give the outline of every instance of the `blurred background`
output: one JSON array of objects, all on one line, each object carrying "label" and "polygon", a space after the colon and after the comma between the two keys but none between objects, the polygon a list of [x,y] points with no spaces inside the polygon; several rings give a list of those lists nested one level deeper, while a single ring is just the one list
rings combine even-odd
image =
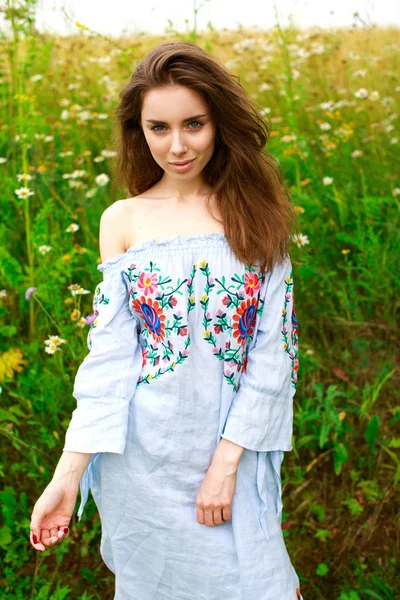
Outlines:
[{"label": "blurred background", "polygon": [[128,4],[115,0],[104,9],[96,2],[11,0],[1,3],[0,118],[0,548],[0,599],[113,599],[114,577],[101,560],[99,549],[101,524],[91,496],[80,523],[73,517],[70,536],[55,548],[38,554],[29,544],[29,524],[33,505],[53,475],[76,400],[71,396],[75,373],[87,352],[86,339],[92,317],[92,296],[99,279],[98,229],[101,212],[115,200],[128,197],[126,189],[112,189],[115,154],[110,133],[119,93],[143,56],[165,39],[192,41],[221,60],[240,81],[270,126],[268,149],[279,161],[302,227],[300,235],[293,236],[291,250],[299,334],[299,380],[295,397],[293,451],[286,453],[282,468],[284,537],[305,600],[394,600],[400,588],[398,509],[400,470],[398,337],[399,307],[399,207],[400,7],[385,0],[376,3],[353,0],[333,3],[281,1],[275,3],[206,1]]}]

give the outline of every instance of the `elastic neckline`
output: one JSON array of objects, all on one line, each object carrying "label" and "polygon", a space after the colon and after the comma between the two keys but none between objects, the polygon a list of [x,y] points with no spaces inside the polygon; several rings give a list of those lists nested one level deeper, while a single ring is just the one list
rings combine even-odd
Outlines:
[{"label": "elastic neckline", "polygon": [[197,233],[186,236],[179,235],[173,235],[161,240],[153,239],[145,241],[140,244],[131,246],[124,252],[120,253],[113,257],[97,265],[97,270],[102,272],[112,265],[119,263],[123,259],[128,256],[144,252],[151,249],[153,251],[157,249],[181,248],[194,243],[211,242],[224,245],[225,246],[229,246],[225,234],[218,232],[213,232],[209,233]]}]

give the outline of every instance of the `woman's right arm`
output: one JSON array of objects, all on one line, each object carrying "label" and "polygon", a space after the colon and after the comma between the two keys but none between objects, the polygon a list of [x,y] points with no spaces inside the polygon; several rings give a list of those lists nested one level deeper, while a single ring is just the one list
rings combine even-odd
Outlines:
[{"label": "woman's right arm", "polygon": [[74,509],[79,488],[79,483],[92,455],[91,453],[86,453],[63,451],[54,473],[53,477],[35,504],[31,515],[30,532],[30,540],[35,550],[44,551],[47,546],[53,546],[69,535],[69,525],[72,513]]}]

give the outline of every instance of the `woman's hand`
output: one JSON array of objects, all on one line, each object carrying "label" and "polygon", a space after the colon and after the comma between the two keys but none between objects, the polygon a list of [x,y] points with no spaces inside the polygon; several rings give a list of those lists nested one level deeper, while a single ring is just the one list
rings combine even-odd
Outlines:
[{"label": "woman's hand", "polygon": [[223,462],[213,461],[208,470],[196,499],[197,512],[197,523],[204,524],[210,526],[218,525],[231,519],[231,507],[236,487],[237,471],[237,465],[229,465]]},{"label": "woman's hand", "polygon": [[62,541],[63,537],[68,537],[69,533],[69,524],[76,502],[79,486],[77,482],[67,478],[65,480],[53,479],[48,485],[35,504],[33,510],[31,517],[30,530],[30,541],[34,548],[39,551],[44,551],[46,546],[54,546]]}]

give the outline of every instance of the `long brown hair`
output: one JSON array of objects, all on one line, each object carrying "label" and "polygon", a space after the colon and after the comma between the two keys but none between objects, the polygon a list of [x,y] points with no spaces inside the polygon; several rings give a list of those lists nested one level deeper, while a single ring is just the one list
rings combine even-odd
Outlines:
[{"label": "long brown hair", "polygon": [[[198,93],[208,107],[216,128],[214,153],[202,172],[205,180],[212,188],[218,208],[222,217],[225,236],[232,250],[240,261],[255,265],[259,260],[269,272],[289,254],[290,235],[297,231],[297,216],[291,204],[290,198],[278,161],[264,148],[270,136],[270,127],[239,82],[239,78],[228,71],[223,64],[196,45],[186,42],[165,42],[155,47],[141,60],[127,84],[119,94],[120,102],[115,112],[116,118],[113,140],[117,153],[115,176],[115,185],[124,184],[131,196],[142,194],[160,180],[164,172],[152,157],[141,127],[141,115],[144,93],[151,89],[172,85],[182,85]],[[209,197],[205,203],[210,214]]]}]

